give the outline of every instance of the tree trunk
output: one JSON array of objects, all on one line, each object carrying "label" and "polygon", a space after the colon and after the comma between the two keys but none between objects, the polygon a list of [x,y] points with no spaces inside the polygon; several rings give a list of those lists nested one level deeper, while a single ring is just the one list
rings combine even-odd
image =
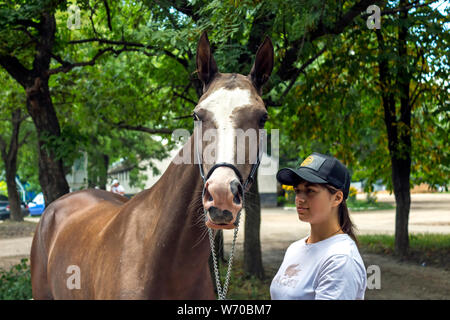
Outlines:
[{"label": "tree trunk", "polygon": [[32,86],[26,88],[27,98],[27,109],[34,122],[37,131],[39,152],[39,180],[44,196],[46,206],[63,195],[69,192],[69,187],[65,177],[62,159],[58,158],[56,154],[56,150],[45,142],[51,137],[52,139],[60,137],[60,126],[51,99],[48,84],[48,78],[36,77]]},{"label": "tree trunk", "polygon": [[108,177],[109,157],[107,154],[102,154],[103,162],[103,169],[102,173],[99,178],[99,188],[103,190],[106,190],[106,186]]},{"label": "tree trunk", "polygon": [[26,102],[28,113],[32,118],[36,128],[38,139],[39,165],[39,180],[43,192],[46,205],[47,206],[56,199],[69,192],[69,187],[65,177],[62,159],[58,158],[54,148],[50,148],[46,141],[50,139],[54,141],[60,137],[60,126],[52,102],[48,86],[51,57],[51,53],[53,48],[56,30],[56,21],[53,13],[42,11],[37,29],[39,33],[38,40],[36,43],[36,51],[31,70],[23,66],[18,59],[12,56],[0,54],[0,65],[15,79],[22,85],[26,92],[27,102]]},{"label": "tree trunk", "polygon": [[411,163],[410,159],[398,160],[400,159],[392,159],[392,171],[394,191],[396,202],[395,238],[395,250],[396,254],[403,256],[407,255],[409,247],[409,239],[408,226],[410,207],[411,200],[410,197],[410,167]]},{"label": "tree trunk", "polygon": [[6,171],[6,178],[8,197],[10,208],[10,219],[14,221],[23,221],[23,216],[22,214],[20,197],[17,189],[17,185],[15,180],[17,172],[17,157],[19,146],[19,136],[21,120],[21,109],[17,109],[12,112],[12,134],[8,149],[6,143],[2,140],[2,148],[1,152]]},{"label": "tree trunk", "polygon": [[15,180],[15,171],[14,169],[11,171],[9,173],[7,169],[6,179],[8,195],[8,197],[10,208],[10,220],[15,221],[23,221],[23,216],[21,208],[21,203],[19,193],[17,189],[17,184]]},{"label": "tree trunk", "polygon": [[[403,256],[408,253],[409,245],[408,223],[411,199],[410,198],[410,181],[411,159],[411,116],[410,93],[410,82],[411,76],[408,71],[407,66],[408,62],[407,43],[408,26],[407,23],[407,10],[403,10],[400,14],[400,22],[398,33],[398,52],[399,58],[397,80],[400,104],[400,120],[398,123],[397,131],[399,144],[397,144],[395,152],[392,157],[393,181],[397,207],[396,212],[395,252],[399,255]],[[402,0],[399,5],[403,7],[407,5],[406,1]]]},{"label": "tree trunk", "polygon": [[260,202],[260,197],[258,188],[257,175],[255,175],[255,180],[249,191],[245,196],[245,227],[244,250],[244,273],[250,276],[255,276],[260,279],[264,279],[264,270],[262,262],[262,258],[260,238],[261,207]]},{"label": "tree trunk", "polygon": [[[411,147],[411,115],[410,94],[409,89],[411,76],[408,72],[407,67],[408,60],[407,45],[407,41],[408,27],[406,23],[407,15],[407,11],[403,10],[400,15],[401,20],[403,20],[398,29],[397,48],[398,60],[396,64],[397,68],[390,70],[386,55],[379,57],[379,76],[381,88],[384,111],[384,119],[387,130],[389,151],[391,159],[392,173],[392,179],[396,201],[395,248],[396,254],[403,256],[407,254],[409,249],[409,241],[408,226],[410,206],[411,201],[410,196]],[[377,29],[376,33],[379,45],[380,53],[384,53],[389,49],[385,47],[383,37],[381,32]],[[400,101],[400,115],[398,118],[396,104],[397,99]],[[406,1],[402,0],[399,5],[404,8]]]}]

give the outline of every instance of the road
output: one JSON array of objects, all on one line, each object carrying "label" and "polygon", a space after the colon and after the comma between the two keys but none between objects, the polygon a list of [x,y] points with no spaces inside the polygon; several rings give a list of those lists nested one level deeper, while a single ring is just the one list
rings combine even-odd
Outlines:
[{"label": "road", "polygon": [[[421,233],[425,232],[434,233],[450,233],[450,194],[413,194],[409,223],[409,233]],[[282,208],[263,208],[261,215],[261,240],[263,252],[296,240],[307,235],[309,231],[309,224],[301,222],[298,220],[295,208],[284,209]],[[394,234],[395,230],[395,210],[352,212],[351,217],[358,230],[358,234]],[[0,257],[16,256],[29,254],[31,247],[32,237],[8,239],[0,240]],[[243,226],[245,222],[245,214],[243,214],[241,220],[241,226],[237,241],[237,247],[243,246]],[[233,231],[224,231],[225,245],[231,243]],[[393,196],[383,195],[378,196],[379,201],[394,203]],[[29,221],[33,221],[37,222],[39,218],[25,218]]]},{"label": "road", "polygon": [[[376,265],[380,266],[382,275],[382,290],[366,290],[366,299],[450,299],[450,272],[443,269],[398,261],[388,256],[362,253],[365,266]],[[263,264],[267,274],[273,274],[281,263],[285,250],[289,244],[308,234],[309,230],[309,224],[298,221],[295,209],[266,208],[262,209],[261,222],[261,240]],[[409,223],[409,233],[450,233],[450,194],[413,194]],[[394,234],[395,226],[395,210],[386,210],[382,211],[351,212],[351,218],[356,225],[360,234]],[[29,256],[32,238],[27,238],[6,239],[0,240],[0,268],[7,268],[19,262],[21,258]],[[245,214],[243,214],[237,242],[236,255],[241,257],[243,250]],[[233,231],[224,231],[226,255],[229,255]],[[386,195],[378,195],[379,201],[395,203],[393,197]],[[37,220],[37,218],[27,218],[27,220]]]},{"label": "road", "polygon": [[[409,233],[450,233],[450,194],[412,194],[412,200],[409,221]],[[306,236],[309,232],[309,224],[299,221],[295,208],[284,209],[282,208],[267,208],[262,210],[261,219],[261,240],[264,252],[264,246],[272,246],[279,242],[292,242]],[[359,234],[395,234],[395,209],[390,210],[350,212],[351,218],[357,228]],[[395,203],[393,196],[385,195],[378,195],[378,201]],[[231,242],[233,232],[225,231],[224,236],[226,242]],[[244,238],[243,233],[239,232],[238,243],[242,243]],[[245,213],[241,222],[241,226],[244,226]]]}]

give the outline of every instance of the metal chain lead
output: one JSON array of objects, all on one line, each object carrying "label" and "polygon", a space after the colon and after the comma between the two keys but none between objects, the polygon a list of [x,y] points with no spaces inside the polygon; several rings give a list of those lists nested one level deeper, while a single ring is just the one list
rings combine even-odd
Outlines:
[{"label": "metal chain lead", "polygon": [[214,240],[213,233],[212,229],[208,229],[211,249],[213,259],[213,263],[216,282],[217,291],[219,300],[225,300],[228,289],[229,280],[230,280],[232,265],[234,256],[234,252],[239,226],[239,222],[234,230],[232,246],[228,263],[227,271],[225,279],[223,288],[222,288],[220,280],[217,260],[215,252]]}]

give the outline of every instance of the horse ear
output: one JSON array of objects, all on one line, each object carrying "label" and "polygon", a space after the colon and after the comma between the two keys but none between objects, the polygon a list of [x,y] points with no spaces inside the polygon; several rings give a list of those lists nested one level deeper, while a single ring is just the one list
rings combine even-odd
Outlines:
[{"label": "horse ear", "polygon": [[206,31],[202,33],[199,41],[197,49],[197,57],[196,59],[198,75],[199,78],[202,82],[204,86],[204,90],[211,81],[218,72],[217,66],[212,54],[208,37]]},{"label": "horse ear", "polygon": [[250,76],[254,86],[255,86],[258,91],[261,91],[262,86],[266,83],[270,76],[273,69],[274,61],[274,49],[270,38],[266,36],[265,40],[260,46],[257,51],[255,61],[253,66],[250,72]]}]

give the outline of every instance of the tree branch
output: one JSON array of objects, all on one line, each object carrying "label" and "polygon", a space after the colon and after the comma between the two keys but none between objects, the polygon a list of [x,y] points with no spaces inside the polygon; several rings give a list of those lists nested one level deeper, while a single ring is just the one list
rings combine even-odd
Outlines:
[{"label": "tree branch", "polygon": [[27,83],[27,79],[31,71],[24,67],[16,57],[7,55],[0,55],[0,65],[15,79],[24,87],[25,87]]},{"label": "tree branch", "polygon": [[[308,34],[308,41],[312,42],[322,36],[329,34],[339,34],[358,16],[370,5],[378,2],[374,0],[363,0],[358,2],[351,8],[335,23],[333,27],[327,27],[321,20],[316,28],[316,29]],[[296,76],[297,71],[294,65],[296,62],[300,52],[302,37],[296,40],[297,41],[292,42],[290,48],[286,48],[286,53],[284,58],[281,62],[280,67],[277,72],[277,74],[282,81],[289,80]]]},{"label": "tree branch", "polygon": [[62,66],[57,68],[48,70],[47,73],[48,76],[62,72],[64,73],[68,72],[74,68],[77,67],[89,66],[93,66],[98,58],[102,56],[104,53],[108,52],[112,52],[116,55],[118,55],[123,52],[128,51],[139,51],[136,49],[123,48],[119,50],[115,50],[113,47],[109,47],[99,50],[97,53],[92,59],[88,61],[82,62],[71,63],[63,60],[58,56],[52,54],[52,57],[60,63],[62,64]]},{"label": "tree branch", "polygon": [[186,0],[178,1],[174,0],[172,1],[168,1],[171,5],[171,6],[177,10],[193,19],[195,22],[199,21],[201,17],[196,13],[196,9]]},{"label": "tree branch", "polygon": [[110,10],[107,0],[103,0],[104,5],[106,10],[107,16],[108,26],[110,30],[110,31],[114,31],[113,30],[111,22],[111,17]]},{"label": "tree branch", "polygon": [[31,136],[32,132],[33,131],[26,131],[25,135],[21,141],[19,142],[18,146],[19,150],[24,144],[28,142],[28,138]]},{"label": "tree branch", "polygon": [[[187,71],[189,66],[189,62],[185,59],[178,57],[168,50],[155,47],[150,45],[146,45],[141,43],[135,42],[120,41],[98,38],[88,38],[90,39],[85,39],[69,41],[68,44],[80,44],[85,43],[96,42],[104,44],[115,45],[122,45],[126,47],[135,47],[147,49],[151,49],[156,51],[160,51],[171,58],[175,59],[178,63],[179,62]],[[142,52],[148,56],[153,56],[153,55],[145,51]],[[128,50],[131,51],[138,51],[136,50]]]},{"label": "tree branch", "polygon": [[172,129],[165,128],[159,129],[152,129],[147,127],[141,126],[133,126],[125,124],[119,123],[118,123],[114,125],[118,127],[118,128],[136,131],[145,132],[151,134],[172,134],[174,130]]},{"label": "tree branch", "polygon": [[281,106],[283,105],[283,101],[286,96],[293,86],[300,75],[302,73],[303,73],[306,68],[311,64],[321,55],[325,52],[326,48],[327,47],[324,47],[317,53],[312,57],[305,62],[301,67],[296,69],[296,74],[292,77],[290,82],[280,97],[278,102],[274,102],[270,100],[266,102],[266,107],[272,106]]},{"label": "tree branch", "polygon": [[32,27],[36,29],[39,29],[40,27],[41,26],[37,23],[31,20],[25,19],[20,19],[16,20],[17,24],[27,27]]}]

